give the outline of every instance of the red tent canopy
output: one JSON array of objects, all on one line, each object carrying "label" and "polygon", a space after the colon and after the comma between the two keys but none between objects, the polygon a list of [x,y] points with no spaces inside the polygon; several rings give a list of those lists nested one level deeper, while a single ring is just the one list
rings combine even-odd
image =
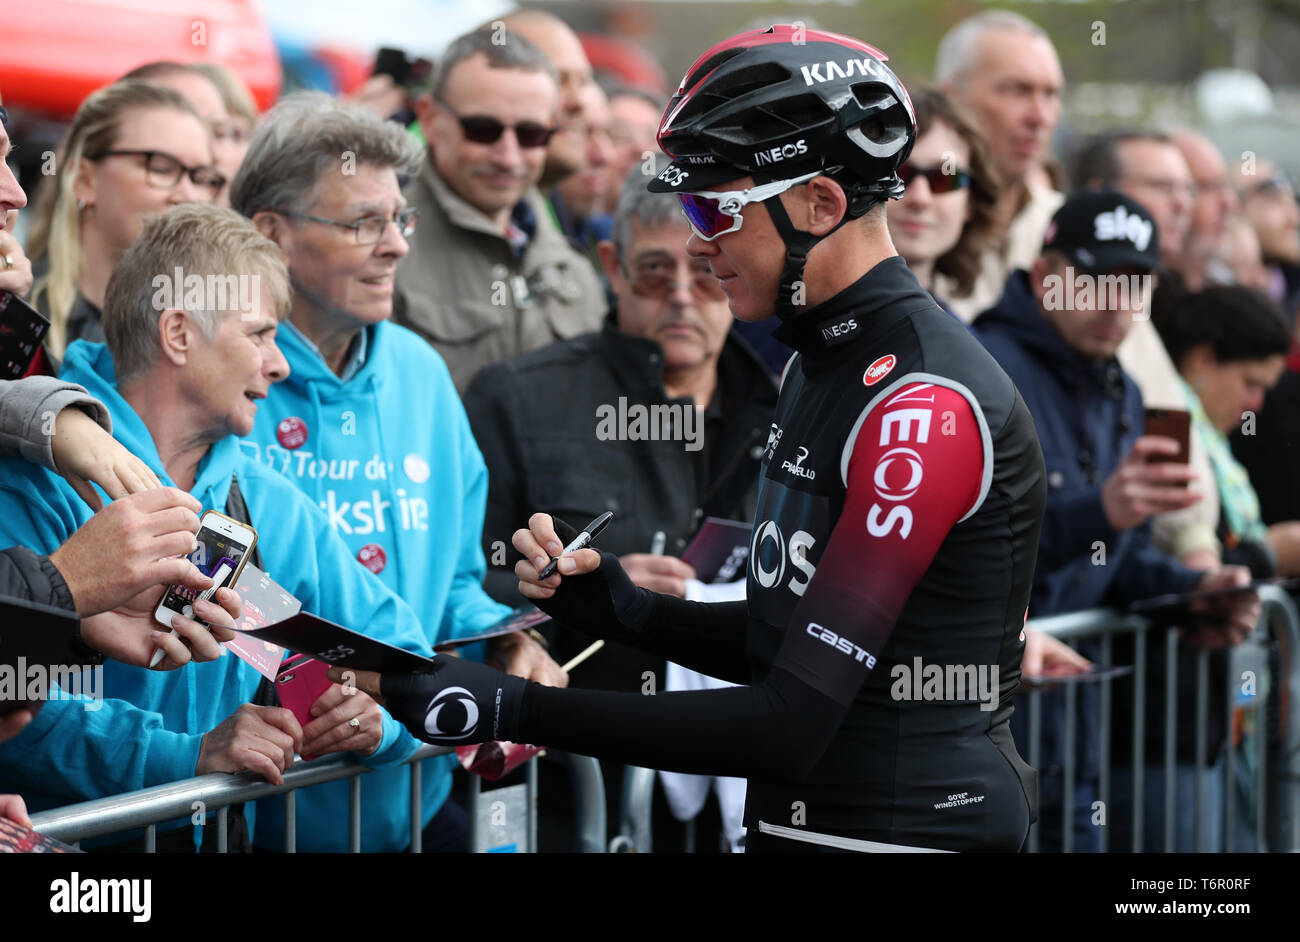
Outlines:
[{"label": "red tent canopy", "polygon": [[656,60],[633,42],[601,34],[581,33],[580,40],[593,70],[611,73],[627,85],[667,93],[669,88],[668,81],[662,68]]},{"label": "red tent canopy", "polygon": [[6,106],[19,106],[57,116],[71,115],[90,92],[111,82],[138,65],[159,60],[216,62],[232,69],[248,85],[260,109],[266,109],[277,97],[283,80],[280,64],[269,30],[253,0],[4,0],[0,0],[0,93]]}]

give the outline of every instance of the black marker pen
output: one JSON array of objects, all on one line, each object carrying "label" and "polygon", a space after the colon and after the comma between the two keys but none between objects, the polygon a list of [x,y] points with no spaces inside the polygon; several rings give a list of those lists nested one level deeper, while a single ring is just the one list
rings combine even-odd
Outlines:
[{"label": "black marker pen", "polygon": [[554,574],[560,557],[586,547],[604,528],[612,518],[612,512],[607,511],[590,522],[584,529],[569,545],[564,548],[559,556],[553,558],[539,574],[539,579],[544,580]]}]

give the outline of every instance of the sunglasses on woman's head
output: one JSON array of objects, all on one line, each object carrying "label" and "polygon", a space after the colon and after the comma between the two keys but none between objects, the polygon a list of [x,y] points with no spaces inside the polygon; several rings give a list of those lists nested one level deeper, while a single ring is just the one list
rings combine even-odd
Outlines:
[{"label": "sunglasses on woman's head", "polygon": [[694,233],[703,241],[712,241],[725,234],[739,230],[743,222],[742,211],[745,204],[765,201],[821,174],[821,169],[790,180],[774,181],[747,189],[735,191],[683,193],[678,194],[687,220]]},{"label": "sunglasses on woman's head", "polygon": [[945,171],[942,166],[925,168],[910,164],[904,164],[898,171],[898,175],[906,188],[918,176],[925,177],[932,194],[940,195],[971,187],[973,177],[965,170]]}]

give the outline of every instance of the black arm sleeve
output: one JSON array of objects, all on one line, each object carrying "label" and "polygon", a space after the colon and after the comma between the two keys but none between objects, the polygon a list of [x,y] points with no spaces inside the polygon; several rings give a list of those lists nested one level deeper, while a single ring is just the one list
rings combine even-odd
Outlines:
[{"label": "black arm sleeve", "polygon": [[700,774],[753,777],[776,781],[799,781],[810,773],[841,723],[847,709],[776,666],[761,685],[642,696],[638,694],[554,688],[528,683],[519,717],[516,741],[545,743],[554,748],[647,767]]},{"label": "black arm sleeve", "polygon": [[[974,406],[958,391],[918,385],[936,410],[952,410],[954,433],[927,437],[921,454],[938,473],[927,474],[917,486],[905,527],[872,526],[876,469],[885,451],[882,410],[865,416],[846,464],[846,500],[823,554],[786,628],[770,670],[748,687],[642,696],[526,685],[522,690],[514,739],[649,767],[703,774],[749,776],[776,781],[800,781],[808,776],[834,736],[889,637],[901,611],[953,526],[983,498],[983,468],[991,459],[976,422]],[[692,637],[690,626],[706,624],[714,606],[694,606],[633,587],[615,560],[603,553],[601,568],[585,576],[566,580],[544,607],[574,608],[575,623],[616,625],[644,637],[680,642]],[[762,629],[747,619],[738,627],[741,635]]]}]

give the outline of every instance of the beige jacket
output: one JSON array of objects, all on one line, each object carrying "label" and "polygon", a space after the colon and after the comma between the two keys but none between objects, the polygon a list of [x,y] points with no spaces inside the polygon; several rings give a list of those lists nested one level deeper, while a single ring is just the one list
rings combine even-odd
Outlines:
[{"label": "beige jacket", "polygon": [[[1216,535],[1220,509],[1216,479],[1207,453],[1197,434],[1190,434],[1190,465],[1199,475],[1192,487],[1205,496],[1191,507],[1154,517],[1152,539],[1156,546],[1178,558],[1207,548],[1217,554],[1222,551]],[[1186,410],[1188,406],[1176,369],[1150,319],[1136,320],[1117,353],[1122,367],[1138,384],[1145,407]]]},{"label": "beige jacket", "polygon": [[394,321],[423,335],[444,357],[458,392],[462,394],[479,368],[599,328],[606,308],[602,287],[590,263],[570,246],[553,222],[542,195],[533,189],[524,197],[538,221],[534,235],[519,258],[503,234],[484,214],[455,194],[438,175],[431,160],[426,160],[419,174],[406,187],[407,203],[420,211],[419,225],[410,242],[412,250],[397,268]]},{"label": "beige jacket", "polygon": [[986,249],[981,258],[980,270],[970,294],[964,297],[953,297],[951,280],[936,273],[934,280],[934,293],[952,308],[962,321],[969,324],[981,313],[994,305],[1002,295],[1007,278],[1016,269],[1029,269],[1040,253],[1045,233],[1052,217],[1064,201],[1064,195],[1052,189],[1031,187],[1029,200],[1012,221],[999,247]]}]

